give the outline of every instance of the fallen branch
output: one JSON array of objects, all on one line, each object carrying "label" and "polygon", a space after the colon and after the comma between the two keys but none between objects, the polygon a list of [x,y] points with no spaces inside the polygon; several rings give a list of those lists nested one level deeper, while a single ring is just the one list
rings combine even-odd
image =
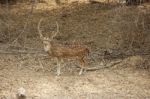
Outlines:
[{"label": "fallen branch", "polygon": [[33,51],[19,50],[14,50],[8,51],[0,50],[0,54],[38,54],[36,53],[41,54],[47,55],[46,54],[44,51]]},{"label": "fallen branch", "polygon": [[9,48],[18,49],[27,50],[40,51],[45,51],[42,49],[32,48],[28,47],[24,47],[16,46],[11,44],[7,44],[7,48],[6,46],[7,50]]},{"label": "fallen branch", "polygon": [[87,71],[93,71],[106,68],[110,68],[122,62],[122,60],[120,60],[109,64],[102,67],[98,66],[98,67],[87,68]]}]

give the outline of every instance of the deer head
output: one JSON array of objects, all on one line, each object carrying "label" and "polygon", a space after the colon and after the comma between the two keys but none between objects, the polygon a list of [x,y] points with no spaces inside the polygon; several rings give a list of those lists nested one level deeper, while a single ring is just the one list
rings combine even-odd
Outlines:
[{"label": "deer head", "polygon": [[44,49],[46,52],[50,50],[51,46],[51,42],[52,42],[54,37],[59,33],[59,27],[58,22],[56,22],[57,30],[55,33],[53,30],[52,35],[50,38],[46,37],[45,38],[42,34],[42,30],[40,28],[41,22],[44,20],[42,19],[41,18],[38,24],[38,31],[40,38],[41,39],[44,46]]}]

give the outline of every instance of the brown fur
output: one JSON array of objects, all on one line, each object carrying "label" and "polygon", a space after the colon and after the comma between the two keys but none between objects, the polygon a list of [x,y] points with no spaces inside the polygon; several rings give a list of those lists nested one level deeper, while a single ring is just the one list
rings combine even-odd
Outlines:
[{"label": "brown fur", "polygon": [[[55,57],[57,60],[57,65],[59,65],[57,68],[57,74],[60,75],[60,64],[60,60],[63,60],[65,58],[69,59],[72,58],[77,58],[80,63],[81,70],[80,70],[79,74],[82,74],[83,70],[84,68],[85,70],[86,61],[85,59],[86,57],[89,53],[89,49],[86,47],[82,45],[73,43],[74,44],[68,44],[66,45],[62,44],[58,44],[53,41],[53,38],[57,35],[58,31],[58,30],[57,28],[57,32],[54,33],[51,38],[49,38],[43,37],[43,36],[39,28],[41,21],[41,19],[38,26],[38,28],[39,34],[44,46],[44,50],[52,57]],[[58,29],[58,25],[57,23],[57,27]]]},{"label": "brown fur", "polygon": [[49,51],[46,52],[52,57],[54,57],[58,59],[62,59],[67,58],[67,59],[71,58],[72,60],[72,58],[77,59],[80,63],[81,66],[79,67],[84,68],[86,64],[87,64],[85,60],[87,59],[85,59],[86,57],[89,53],[89,49],[86,47],[84,47],[78,44],[79,45],[73,45],[75,44],[70,45],[72,44],[68,45],[65,45],[57,44],[49,42],[49,43],[51,47]]}]

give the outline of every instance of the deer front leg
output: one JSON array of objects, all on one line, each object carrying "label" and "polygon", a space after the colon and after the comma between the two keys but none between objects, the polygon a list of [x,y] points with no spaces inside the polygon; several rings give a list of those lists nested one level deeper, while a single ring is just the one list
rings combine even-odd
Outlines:
[{"label": "deer front leg", "polygon": [[79,74],[80,75],[82,75],[84,69],[82,68],[81,67]]},{"label": "deer front leg", "polygon": [[57,75],[58,77],[61,73],[61,63],[63,63],[63,59],[59,58],[55,58],[57,59]]},{"label": "deer front leg", "polygon": [[55,58],[57,59],[57,76],[58,76],[62,73],[60,71],[61,69],[60,64],[61,66],[60,59],[59,58]]},{"label": "deer front leg", "polygon": [[81,67],[79,74],[80,75],[82,75],[84,70],[86,71],[85,68],[85,62],[84,58],[81,58],[80,61],[80,69]]}]

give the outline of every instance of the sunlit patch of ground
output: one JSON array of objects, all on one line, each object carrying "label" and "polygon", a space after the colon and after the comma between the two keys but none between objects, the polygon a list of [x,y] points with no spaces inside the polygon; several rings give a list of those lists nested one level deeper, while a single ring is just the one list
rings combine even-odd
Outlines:
[{"label": "sunlit patch of ground", "polygon": [[[44,69],[39,69],[38,71],[34,70],[35,66],[31,65],[29,60],[25,65],[19,66],[20,62],[24,63],[26,61],[19,61],[19,58],[12,56],[8,55],[7,57],[3,56],[1,56],[0,80],[0,96],[6,97],[15,95],[17,93],[17,89],[21,87],[25,88],[27,92],[27,96],[31,98],[32,97],[39,99],[42,98],[48,99],[49,98],[54,98],[58,99],[59,98],[64,99],[68,98],[69,99],[75,99],[75,98],[79,99],[83,98],[98,99],[106,99],[113,98],[117,99],[124,98],[134,98],[138,99],[145,98],[150,98],[150,85],[149,72],[145,70],[138,69],[134,69],[123,62],[116,66],[116,67],[104,69],[101,69],[97,71],[89,71],[83,75],[79,76],[77,70],[73,70],[74,74],[70,74],[69,71],[63,71],[62,75],[58,77],[55,74],[56,65],[51,64],[54,62],[50,61],[47,63],[52,67],[46,67],[45,65]],[[49,69],[55,69],[51,71],[53,72],[47,71],[45,71]],[[40,67],[38,64],[36,68]],[[73,68],[75,67],[70,67],[66,66],[69,68]],[[122,69],[122,65],[124,65],[123,67]]]}]

